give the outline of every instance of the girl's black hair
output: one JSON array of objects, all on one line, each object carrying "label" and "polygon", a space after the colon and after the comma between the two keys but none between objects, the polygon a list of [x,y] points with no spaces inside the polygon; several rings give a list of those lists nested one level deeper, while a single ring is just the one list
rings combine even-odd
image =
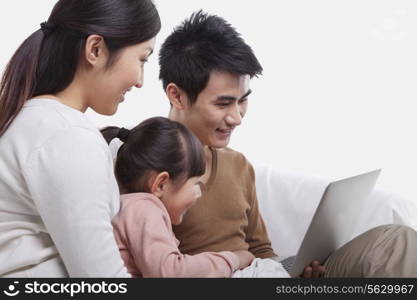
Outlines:
[{"label": "girl's black hair", "polygon": [[117,127],[107,127],[101,130],[105,139],[109,144],[114,138],[118,137],[125,141],[118,151],[115,166],[115,175],[122,193],[149,192],[148,177],[151,171],[161,172],[165,171],[169,173],[171,179],[177,183],[182,182],[192,177],[201,176],[205,173],[205,157],[203,148],[196,136],[181,123],[162,117],[156,117],[145,120],[135,127],[127,134],[125,130]]},{"label": "girl's black hair", "polygon": [[95,34],[103,36],[110,55],[107,67],[109,67],[116,61],[121,49],[146,41],[156,36],[161,27],[159,15],[152,0],[60,0],[55,5],[47,21],[42,24],[37,30],[22,43],[7,65],[0,84],[0,137],[4,133],[22,108],[27,99],[44,94],[55,94],[67,88],[73,79],[84,47],[86,39],[89,35]]}]

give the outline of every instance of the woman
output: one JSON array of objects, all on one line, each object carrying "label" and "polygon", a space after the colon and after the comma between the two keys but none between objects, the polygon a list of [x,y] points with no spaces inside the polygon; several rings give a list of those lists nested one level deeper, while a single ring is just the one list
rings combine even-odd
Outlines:
[{"label": "woman", "polygon": [[48,20],[25,41],[16,52],[6,68],[0,87],[0,189],[0,276],[47,277],[108,277],[129,276],[120,256],[112,231],[111,218],[119,211],[119,192],[113,172],[111,156],[107,145],[97,128],[85,118],[84,113],[88,107],[103,115],[113,115],[125,94],[133,87],[141,88],[143,81],[143,65],[153,50],[155,38],[161,27],[158,12],[151,0],[60,0],[55,6]]}]

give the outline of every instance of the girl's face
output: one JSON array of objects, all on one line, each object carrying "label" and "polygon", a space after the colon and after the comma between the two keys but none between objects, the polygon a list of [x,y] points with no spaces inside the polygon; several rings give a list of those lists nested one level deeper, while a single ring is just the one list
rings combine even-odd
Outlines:
[{"label": "girl's face", "polygon": [[119,104],[124,101],[125,94],[134,87],[139,88],[143,86],[144,78],[144,65],[153,51],[155,43],[155,37],[145,42],[122,49],[114,64],[109,68],[102,67],[100,71],[96,75],[92,86],[89,87],[89,91],[87,99],[87,106],[91,108],[99,114],[108,115],[113,115],[117,110]]},{"label": "girl's face", "polygon": [[201,183],[201,177],[192,177],[187,180],[183,185],[178,187],[170,179],[164,192],[162,200],[169,214],[172,224],[177,225],[181,223],[186,212],[195,204],[197,200],[201,195],[201,191],[200,187]]}]

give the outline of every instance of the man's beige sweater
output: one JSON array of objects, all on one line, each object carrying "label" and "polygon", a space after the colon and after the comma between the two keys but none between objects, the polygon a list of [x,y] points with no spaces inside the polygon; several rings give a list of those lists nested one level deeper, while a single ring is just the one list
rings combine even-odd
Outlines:
[{"label": "man's beige sweater", "polygon": [[259,211],[255,186],[255,177],[253,167],[242,154],[229,148],[221,149],[211,149],[212,155],[212,163],[211,174],[202,192],[202,196],[184,217],[182,224],[173,227],[175,235],[179,240],[181,253],[195,254],[207,251],[225,251],[248,250],[253,253],[256,257],[265,258],[276,256],[272,249],[265,225]]}]

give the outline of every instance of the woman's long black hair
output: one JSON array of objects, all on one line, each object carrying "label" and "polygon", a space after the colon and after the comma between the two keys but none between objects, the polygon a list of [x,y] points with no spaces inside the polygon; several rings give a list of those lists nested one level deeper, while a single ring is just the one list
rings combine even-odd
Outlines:
[{"label": "woman's long black hair", "polygon": [[0,84],[0,138],[22,108],[26,100],[42,94],[55,94],[67,88],[73,79],[77,68],[80,56],[84,48],[86,39],[89,35],[96,34],[103,37],[110,54],[108,68],[115,61],[120,50],[126,47],[146,41],[154,37],[160,30],[161,24],[158,12],[152,0],[60,0],[55,5],[47,21],[21,44],[7,65]]}]

